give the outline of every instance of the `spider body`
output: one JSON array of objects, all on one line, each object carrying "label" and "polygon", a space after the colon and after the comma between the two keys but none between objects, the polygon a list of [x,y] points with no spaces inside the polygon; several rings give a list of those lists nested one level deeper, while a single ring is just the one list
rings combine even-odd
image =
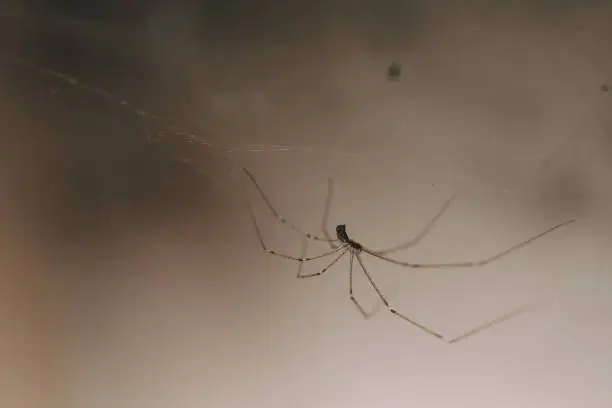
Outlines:
[{"label": "spider body", "polygon": [[361,252],[362,248],[361,244],[349,238],[349,237],[346,231],[346,225],[342,224],[336,226],[336,233],[338,240],[342,243],[347,245],[355,252]]}]

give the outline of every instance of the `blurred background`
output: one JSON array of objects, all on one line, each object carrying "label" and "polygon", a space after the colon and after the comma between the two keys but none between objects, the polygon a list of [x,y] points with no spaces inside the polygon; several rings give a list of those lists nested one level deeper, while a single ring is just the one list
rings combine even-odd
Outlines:
[{"label": "blurred background", "polygon": [[[202,407],[611,407],[612,276],[608,248],[612,238],[612,92],[612,4],[604,1],[425,1],[417,0],[253,1],[95,2],[26,0],[3,2],[0,48],[0,112],[4,129],[0,137],[0,406],[13,408]],[[422,244],[394,256],[414,263],[481,259],[569,218],[578,221],[487,267],[461,270],[408,270],[365,256],[363,260],[393,307],[450,338],[527,303],[538,308],[458,344],[447,345],[387,313],[361,273],[355,272],[356,294],[366,308],[380,311],[365,321],[349,300],[347,258],[318,279],[295,280],[296,263],[264,254],[238,195],[249,194],[268,246],[293,255],[300,254],[300,237],[267,214],[264,204],[238,170],[244,166],[252,171],[278,212],[306,230],[319,234],[329,177],[336,182],[329,228],[345,222],[350,236],[371,248],[389,247],[414,237],[454,192],[460,195]],[[393,61],[402,65],[400,81],[387,80],[387,69]],[[306,265],[309,272],[321,270],[325,261]],[[311,245],[310,254],[325,250],[325,245]]]}]

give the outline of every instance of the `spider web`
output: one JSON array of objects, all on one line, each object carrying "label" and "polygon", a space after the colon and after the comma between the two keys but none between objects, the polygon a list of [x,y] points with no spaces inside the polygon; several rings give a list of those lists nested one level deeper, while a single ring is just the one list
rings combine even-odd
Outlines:
[{"label": "spider web", "polygon": [[[387,155],[383,153],[376,154],[329,148],[324,149],[308,145],[274,144],[244,144],[227,147],[213,141],[190,129],[188,125],[178,124],[156,113],[146,110],[122,97],[97,86],[83,81],[73,75],[50,68],[10,54],[0,54],[0,60],[5,63],[33,73],[39,76],[53,79],[80,91],[100,99],[112,106],[118,107],[144,122],[154,126],[146,130],[148,142],[152,144],[165,144],[171,150],[175,152],[176,159],[190,167],[195,171],[205,176],[227,192],[234,194],[237,192],[229,189],[227,183],[221,181],[216,171],[214,176],[204,163],[214,162],[218,169],[219,164],[223,169],[222,174],[230,177],[242,167],[239,162],[239,154],[286,153],[300,153],[352,158],[384,159]],[[56,94],[59,89],[53,89],[51,93]]]},{"label": "spider web", "polygon": [[[235,195],[236,190],[230,191],[228,182],[242,166],[240,155],[247,154],[252,156],[289,153],[322,156],[340,159],[355,159],[360,161],[381,162],[385,161],[404,162],[411,152],[398,149],[390,151],[383,150],[373,151],[369,148],[367,152],[329,146],[320,147],[302,144],[249,143],[228,146],[203,136],[202,132],[193,130],[188,124],[179,124],[156,113],[145,109],[118,95],[100,87],[82,80],[73,75],[6,53],[0,53],[0,59],[5,63],[33,73],[39,76],[53,79],[84,93],[100,99],[112,106],[120,108],[152,127],[146,130],[148,141],[153,144],[165,145],[170,150],[175,152],[176,159],[212,181],[217,186]],[[494,183],[486,188],[509,193],[520,190],[521,186],[512,182],[501,185]],[[452,181],[468,187],[474,180],[457,175]],[[212,163],[217,170],[213,174],[204,163]],[[218,168],[224,169],[221,172],[227,180],[220,180]],[[478,180],[481,189],[484,181]],[[52,92],[58,92],[55,88]]]}]

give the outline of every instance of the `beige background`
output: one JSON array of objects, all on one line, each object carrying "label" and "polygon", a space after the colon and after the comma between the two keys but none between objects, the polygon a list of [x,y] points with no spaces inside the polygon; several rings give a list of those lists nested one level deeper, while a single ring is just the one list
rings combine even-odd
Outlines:
[{"label": "beige background", "polygon": [[[0,405],[8,407],[446,407],[610,407],[609,379],[612,375],[612,278],[609,265],[612,152],[610,112],[612,94],[600,88],[611,81],[612,8],[603,2],[516,2],[498,5],[382,1],[271,6],[249,18],[227,9],[222,20],[202,19],[188,6],[158,7],[138,22],[86,22],[76,19],[24,18],[16,6],[4,25],[1,114],[5,128],[2,139],[0,333]],[[317,232],[329,176],[337,183],[330,223],[347,223],[350,236],[371,247],[385,247],[411,238],[454,191],[461,195],[422,246],[397,255],[419,263],[481,258],[570,217],[579,221],[497,263],[475,270],[412,271],[364,257],[374,277],[396,308],[449,337],[531,301],[538,309],[456,345],[444,344],[382,311],[373,319],[365,321],[348,299],[348,263],[339,264],[318,280],[295,280],[295,264],[262,253],[246,213],[231,193],[246,186],[235,169],[249,166],[279,211],[303,228]],[[288,253],[299,254],[299,237],[267,216],[261,201],[253,201],[269,245]],[[381,307],[361,275],[356,277],[358,297],[368,306]],[[393,60],[403,63],[401,82],[387,82],[385,69]],[[176,127],[210,143],[211,147],[171,133]],[[176,124],[173,129],[154,121],[153,112]]]}]

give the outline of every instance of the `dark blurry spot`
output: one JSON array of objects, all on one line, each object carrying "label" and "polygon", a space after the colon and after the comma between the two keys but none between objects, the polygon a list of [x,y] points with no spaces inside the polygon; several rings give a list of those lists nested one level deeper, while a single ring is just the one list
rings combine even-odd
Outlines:
[{"label": "dark blurry spot", "polygon": [[388,68],[388,80],[392,81],[396,81],[400,79],[401,73],[401,65],[395,62],[393,62]]},{"label": "dark blurry spot", "polygon": [[600,88],[602,92],[608,92],[610,88],[608,84],[602,84]]},{"label": "dark blurry spot", "polygon": [[566,209],[581,214],[587,214],[591,208],[591,204],[593,201],[593,192],[588,184],[586,176],[576,169],[561,172],[549,178],[540,193],[540,201],[542,205],[547,206],[551,203],[560,204]]}]

